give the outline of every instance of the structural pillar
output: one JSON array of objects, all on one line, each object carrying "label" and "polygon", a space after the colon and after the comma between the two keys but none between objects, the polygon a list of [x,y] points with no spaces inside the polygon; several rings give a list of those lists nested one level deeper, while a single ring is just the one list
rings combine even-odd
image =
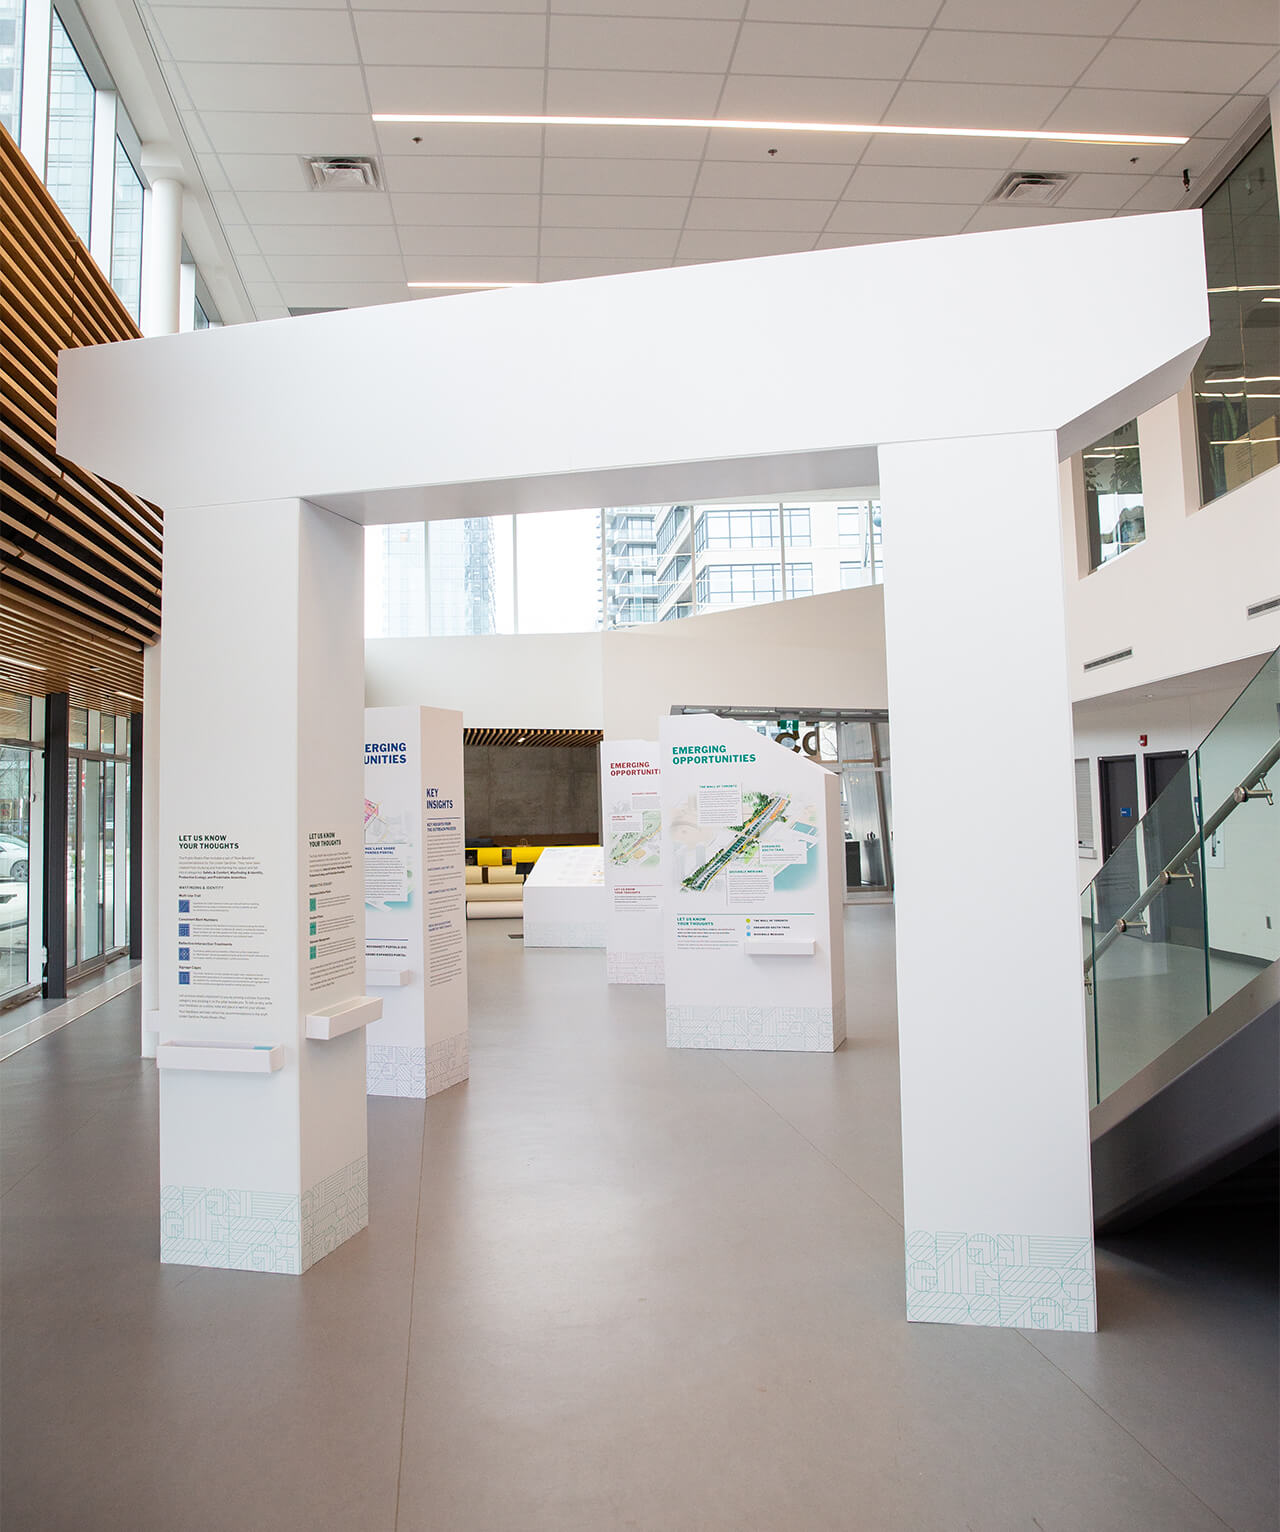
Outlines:
[{"label": "structural pillar", "polygon": [[67,693],[48,694],[45,699],[43,844],[44,886],[43,937],[45,952],[43,996],[52,999],[65,999],[67,990],[68,944],[67,939],[68,845],[69,697]]},{"label": "structural pillar", "polygon": [[[888,687],[893,736],[897,954],[908,1319],[1061,1330],[1096,1328],[1086,1047],[1075,848],[1072,741],[1055,432],[882,445],[879,453],[886,554],[885,604]],[[974,899],[974,866],[996,898]],[[977,735],[981,750],[954,748]],[[975,529],[999,527],[1001,536],[976,536]]]},{"label": "structural pillar", "polygon": [[159,887],[161,1260],[170,1263],[298,1274],[368,1223],[364,1024],[381,1010],[365,998],[362,856],[363,718],[362,529],[328,512],[292,499],[170,511],[166,517],[164,656],[159,724],[161,769]]},{"label": "structural pillar", "polygon": [[160,990],[159,969],[160,945],[159,896],[160,841],[159,804],[161,645],[160,639],[143,650],[143,712],[141,716],[141,751],[134,754],[134,765],[141,778],[141,805],[139,817],[141,852],[135,869],[142,886],[136,915],[140,923],[141,989],[141,1057],[155,1058],[160,1029]]},{"label": "structural pillar", "polygon": [[149,183],[149,198],[143,230],[141,293],[141,330],[146,337],[177,333],[180,325],[183,185],[178,164],[165,146],[143,145],[140,163]]}]

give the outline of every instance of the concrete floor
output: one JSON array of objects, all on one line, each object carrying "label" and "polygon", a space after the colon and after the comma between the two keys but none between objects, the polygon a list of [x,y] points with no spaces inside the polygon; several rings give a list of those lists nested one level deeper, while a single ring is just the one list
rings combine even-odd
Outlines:
[{"label": "concrete floor", "polygon": [[725,1532],[1180,1532],[1198,1529],[1274,1532],[1277,1516],[1275,1255],[1250,1227],[1166,1220],[1100,1251],[1101,1333],[1095,1338],[905,1324],[890,908],[848,910],[852,1040],[837,1056],[667,1052],[658,989],[605,988],[602,952],[522,949],[500,922],[471,923],[472,1081],[426,1103],[370,1100],[370,1227],[299,1279],[158,1265],[154,1069],[136,1060],[137,990],[28,1047],[3,1067],[4,1532]]}]

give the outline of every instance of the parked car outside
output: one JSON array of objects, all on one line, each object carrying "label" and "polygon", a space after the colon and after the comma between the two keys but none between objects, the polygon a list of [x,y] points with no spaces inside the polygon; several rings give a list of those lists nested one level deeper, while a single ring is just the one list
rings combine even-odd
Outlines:
[{"label": "parked car outside", "polygon": [[28,872],[28,843],[8,835],[0,835],[0,880],[26,881]]}]

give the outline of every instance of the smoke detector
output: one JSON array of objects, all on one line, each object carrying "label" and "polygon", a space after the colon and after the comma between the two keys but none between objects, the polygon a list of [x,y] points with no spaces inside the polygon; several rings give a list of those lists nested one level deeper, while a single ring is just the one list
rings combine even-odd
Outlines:
[{"label": "smoke detector", "polygon": [[1054,204],[1075,178],[1074,174],[1051,172],[1036,172],[1014,171],[1006,176],[989,199],[989,203],[1001,203],[1036,206],[1046,206]]},{"label": "smoke detector", "polygon": [[325,190],[348,190],[381,189],[382,180],[377,160],[366,155],[324,156],[303,156],[303,165],[312,189]]}]

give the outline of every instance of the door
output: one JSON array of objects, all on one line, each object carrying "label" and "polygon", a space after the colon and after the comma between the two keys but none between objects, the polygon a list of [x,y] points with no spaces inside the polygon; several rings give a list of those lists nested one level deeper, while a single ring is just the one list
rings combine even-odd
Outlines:
[{"label": "door", "polygon": [[1136,837],[1128,840],[1138,821],[1137,765],[1135,756],[1099,758],[1100,811],[1104,865],[1097,877],[1098,917],[1101,926],[1110,926],[1131,907],[1141,891]]},{"label": "door", "polygon": [[[1147,808],[1143,835],[1148,879],[1156,877],[1195,837],[1196,827],[1190,769],[1185,751],[1146,753],[1143,761]],[[1203,911],[1198,876],[1193,880],[1175,879],[1151,905],[1150,936],[1182,945],[1200,945],[1203,923]],[[1187,867],[1198,870],[1195,851],[1186,860]]]}]

